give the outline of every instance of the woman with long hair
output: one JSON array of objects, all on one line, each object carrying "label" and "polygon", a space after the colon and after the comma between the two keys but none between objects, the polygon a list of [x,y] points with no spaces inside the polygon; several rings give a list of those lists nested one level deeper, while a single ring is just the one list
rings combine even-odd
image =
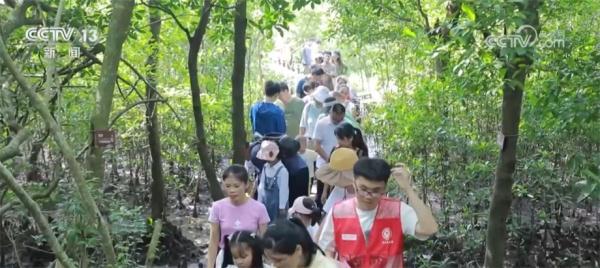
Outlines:
[{"label": "woman with long hair", "polygon": [[323,251],[317,245],[313,240],[305,227],[299,219],[295,218],[277,221],[275,224],[269,225],[263,237],[264,254],[274,267],[279,268],[336,268],[341,266],[334,260],[325,256]]}]

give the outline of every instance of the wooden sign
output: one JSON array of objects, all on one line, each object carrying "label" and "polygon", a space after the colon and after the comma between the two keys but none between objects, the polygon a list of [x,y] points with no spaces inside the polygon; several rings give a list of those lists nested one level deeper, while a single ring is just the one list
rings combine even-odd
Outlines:
[{"label": "wooden sign", "polygon": [[95,130],[94,133],[94,145],[98,148],[113,148],[115,147],[116,139],[116,135],[114,130]]}]

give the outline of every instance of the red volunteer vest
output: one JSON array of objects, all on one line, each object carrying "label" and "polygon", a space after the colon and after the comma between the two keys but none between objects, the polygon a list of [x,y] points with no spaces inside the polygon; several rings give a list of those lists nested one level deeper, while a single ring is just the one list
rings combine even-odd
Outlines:
[{"label": "red volunteer vest", "polygon": [[356,212],[356,198],[346,200],[342,201],[335,205],[332,211],[335,241],[339,260],[346,263],[353,268],[399,268],[403,267],[403,235],[400,214],[401,202],[397,200],[386,198],[382,198],[379,202],[376,214],[369,236],[369,241],[367,243],[361,228],[358,216]]}]

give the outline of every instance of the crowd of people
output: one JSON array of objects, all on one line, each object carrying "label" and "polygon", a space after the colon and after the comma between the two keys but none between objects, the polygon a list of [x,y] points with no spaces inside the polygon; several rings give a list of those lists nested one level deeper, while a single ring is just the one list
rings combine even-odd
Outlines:
[{"label": "crowd of people", "polygon": [[[209,268],[236,267],[275,267],[279,268],[322,267],[403,267],[403,236],[409,235],[423,240],[437,232],[438,226],[430,208],[422,202],[413,187],[408,169],[402,165],[391,166],[383,159],[371,158],[360,127],[360,114],[355,93],[348,84],[348,79],[343,75],[344,67],[339,53],[322,52],[310,60],[303,60],[309,73],[298,82],[294,96],[285,82],[267,81],[264,86],[264,99],[255,103],[249,111],[254,139],[247,147],[247,160],[244,166],[232,164],[222,175],[222,188],[227,197],[213,203],[209,215],[211,226],[207,263]],[[385,196],[389,177],[394,178],[400,188],[406,195],[408,203]]]}]

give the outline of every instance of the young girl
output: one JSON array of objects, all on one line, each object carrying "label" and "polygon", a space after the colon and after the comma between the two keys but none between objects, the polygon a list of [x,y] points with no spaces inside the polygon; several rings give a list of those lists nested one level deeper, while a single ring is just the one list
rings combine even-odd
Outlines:
[{"label": "young girl", "polygon": [[356,128],[349,123],[341,123],[334,131],[338,144],[334,150],[341,147],[346,148],[354,149],[357,153],[357,157],[368,157],[368,148],[363,138],[362,132],[357,128]]},{"label": "young girl", "polygon": [[254,233],[247,231],[237,231],[229,236],[225,243],[225,247],[224,260],[222,268],[267,268],[271,266],[263,263],[263,250],[260,238]]},{"label": "young girl", "polygon": [[319,223],[321,219],[322,214],[320,208],[318,208],[314,200],[307,196],[300,196],[294,200],[293,206],[288,210],[289,216],[297,218],[301,221],[315,242],[317,239],[316,235],[319,229]]},{"label": "young girl", "polygon": [[248,181],[248,174],[245,168],[239,165],[232,165],[225,170],[222,177],[222,185],[227,197],[213,203],[209,213],[210,231],[210,238],[207,259],[208,268],[218,268],[222,267],[223,257],[223,250],[226,237],[238,230],[247,230],[251,232],[257,232],[262,234],[270,220],[265,207],[263,204],[250,198],[246,194],[249,186]]},{"label": "young girl", "polygon": [[[362,133],[360,130],[354,127],[349,123],[343,123],[334,130],[337,139],[338,145],[334,148],[332,152],[339,148],[346,148],[355,150],[358,157],[368,157],[368,148],[363,138]],[[336,186],[328,197],[322,197],[322,200],[325,200],[323,208],[325,212],[329,212],[329,209],[337,202],[354,196],[353,188],[351,186],[344,188]],[[329,185],[325,185],[324,194],[329,190]]]},{"label": "young girl", "polygon": [[280,159],[279,154],[279,147],[275,142],[266,140],[261,143],[261,147],[256,157],[267,162],[264,165],[260,174],[258,182],[258,200],[265,205],[269,218],[273,221],[279,217],[284,217],[287,213],[286,209],[288,204],[289,192],[289,173]]}]

